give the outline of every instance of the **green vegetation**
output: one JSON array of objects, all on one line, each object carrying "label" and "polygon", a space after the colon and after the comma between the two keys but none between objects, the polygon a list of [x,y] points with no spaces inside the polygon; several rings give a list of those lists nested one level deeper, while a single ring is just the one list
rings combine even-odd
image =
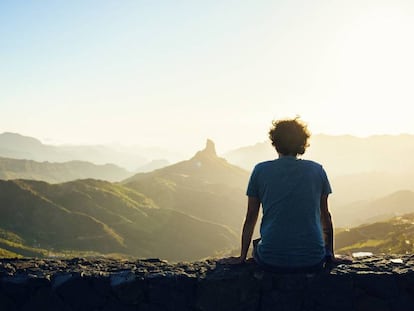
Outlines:
[{"label": "green vegetation", "polygon": [[409,214],[402,216],[393,218],[387,221],[364,225],[339,232],[335,236],[336,251],[343,254],[361,251],[367,251],[375,253],[388,253],[401,254],[412,253],[414,250],[413,242],[414,244],[414,214]]},{"label": "green vegetation", "polygon": [[[205,150],[199,152],[191,159],[148,173],[140,173],[119,183],[113,183],[101,180],[85,179],[56,184],[39,181],[18,179],[8,181],[0,180],[0,257],[28,256],[33,257],[55,256],[60,257],[83,256],[113,256],[118,258],[157,257],[173,261],[194,260],[214,256],[222,256],[239,247],[239,236],[246,209],[245,189],[249,176],[247,172],[218,157],[210,141]],[[410,253],[414,251],[414,214],[349,229],[344,228],[336,230],[335,243],[337,253],[349,253],[357,251],[370,251],[376,253]],[[409,191],[401,191],[364,205],[366,208],[349,210],[362,218],[375,210],[378,216],[390,215],[391,208],[402,212],[411,210],[413,193]]]},{"label": "green vegetation", "polygon": [[245,189],[248,182],[249,172],[230,164],[224,159],[217,157],[212,142],[209,142],[205,150],[200,151],[191,159],[148,173],[140,173],[126,180],[122,184],[129,188],[140,192],[153,199],[160,208],[169,208],[214,223],[226,225],[239,234],[246,211],[246,202]]},{"label": "green vegetation", "polygon": [[[225,253],[239,244],[239,237],[235,230],[239,230],[243,219],[245,202],[244,191],[238,188],[238,184],[247,182],[248,173],[213,155],[202,152],[192,159],[148,174],[140,174],[123,183],[112,183],[100,180],[88,179],[56,184],[30,180],[0,181],[0,225],[3,242],[0,247],[10,252],[25,256],[67,256],[71,254],[85,254],[89,253],[118,256],[149,257],[157,257],[173,261],[198,259]],[[228,187],[229,179],[233,180]]]},{"label": "green vegetation", "polygon": [[21,258],[22,256],[12,252],[5,249],[0,248],[0,258]]},{"label": "green vegetation", "polygon": [[[195,259],[205,257],[217,250],[230,248],[236,239],[235,234],[222,226],[205,222],[172,210],[162,210],[153,205],[150,200],[128,189],[120,193],[122,186],[96,181],[87,180],[74,182],[70,184],[53,185],[32,181],[4,182],[0,183],[0,200],[4,202],[9,201],[8,208],[0,208],[0,225],[4,228],[3,235],[21,243],[14,243],[5,239],[0,240],[0,247],[20,255],[40,257],[49,255],[65,256],[69,253],[77,254],[92,251],[98,254],[107,254],[114,253],[140,257],[159,257],[171,260]],[[10,196],[5,195],[3,191],[8,186],[12,188]],[[192,245],[205,237],[206,243],[199,243],[198,249]],[[98,182],[103,188],[96,187]]]},{"label": "green vegetation", "polygon": [[14,255],[18,256],[29,257],[42,257],[46,256],[48,252],[46,250],[38,248],[32,247],[27,246],[22,244],[12,242],[4,239],[0,239],[0,248],[7,252],[11,254],[15,257]]}]

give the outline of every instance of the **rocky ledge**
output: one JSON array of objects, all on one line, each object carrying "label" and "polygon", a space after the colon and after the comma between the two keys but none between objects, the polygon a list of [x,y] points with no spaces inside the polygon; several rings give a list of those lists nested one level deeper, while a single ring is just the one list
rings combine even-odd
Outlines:
[{"label": "rocky ledge", "polygon": [[45,259],[0,259],[0,310],[144,310],[148,311],[169,310],[191,311],[214,310],[247,310],[251,311],[274,310],[304,311],[317,310],[400,310],[414,310],[414,255],[399,256],[380,256],[357,259],[351,264],[329,267],[319,273],[311,274],[277,274],[264,271],[254,263],[235,266],[221,265],[214,260],[186,263],[170,263],[156,259],[127,261],[104,258]]}]

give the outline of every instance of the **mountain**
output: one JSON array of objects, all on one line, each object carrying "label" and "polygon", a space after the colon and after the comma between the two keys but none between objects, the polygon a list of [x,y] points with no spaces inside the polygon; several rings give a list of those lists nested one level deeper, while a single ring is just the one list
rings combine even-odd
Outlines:
[{"label": "mountain", "polygon": [[242,147],[228,152],[223,155],[229,162],[239,166],[247,170],[252,171],[254,167],[257,163],[265,161],[274,159],[278,157],[277,153],[273,147],[270,142],[261,142],[254,145]]},{"label": "mountain", "polygon": [[330,201],[335,208],[346,208],[346,206],[352,203],[372,200],[386,196],[403,189],[414,191],[414,171],[408,171],[405,173],[395,173],[375,171],[348,175],[334,176],[330,179],[333,191],[333,193],[330,198]]},{"label": "mountain", "polygon": [[139,257],[157,257],[169,260],[194,260],[224,252],[238,244],[238,238],[233,231],[224,226],[195,218],[175,210],[160,208],[150,199],[137,191],[110,182],[88,179],[59,184],[49,184],[45,182],[24,180],[0,181],[0,253],[10,253],[41,256],[51,252],[59,255],[68,253],[91,252],[103,254],[118,254]]},{"label": "mountain", "polygon": [[366,223],[371,223],[391,218],[392,217],[410,213],[414,213],[414,191],[402,190],[381,198],[370,200],[357,202],[338,208],[331,208],[334,225],[337,227],[351,227]]},{"label": "mountain", "polygon": [[[310,139],[310,145],[303,157],[322,163],[330,176],[357,174],[365,172],[379,172],[399,173],[414,172],[414,158],[407,156],[414,153],[414,135],[379,135],[362,138],[346,135],[335,136],[327,135],[313,135]],[[268,141],[254,145],[241,148],[229,152],[223,155],[228,161],[246,169],[251,170],[256,163],[266,160],[272,159],[277,157],[277,153]]]},{"label": "mountain", "polygon": [[[349,204],[362,201],[368,201],[382,197],[403,189],[414,191],[414,158],[409,155],[414,153],[414,135],[381,135],[362,138],[344,135],[340,136],[314,135],[310,139],[310,146],[306,151],[302,158],[316,161],[322,164],[327,172],[333,191],[330,197],[330,206],[334,209],[345,209]],[[256,163],[267,160],[277,158],[277,153],[268,141],[230,151],[223,155],[229,162],[249,170],[253,168]]]},{"label": "mountain", "polygon": [[0,157],[0,179],[8,180],[9,179],[29,179],[45,181],[52,183],[56,183],[79,179],[91,178],[112,181],[119,181],[124,179],[131,175],[131,173],[124,169],[113,164],[97,165],[88,162],[78,161],[73,161],[61,163],[39,162],[28,160],[24,160],[5,158]]},{"label": "mountain", "polygon": [[142,166],[136,169],[136,172],[150,172],[154,170],[168,166],[170,164],[167,160],[163,159],[156,159],[158,160],[153,160]]},{"label": "mountain", "polygon": [[344,230],[335,234],[335,248],[337,253],[344,254],[348,254],[361,251],[374,253],[411,254],[414,252],[414,214],[408,214],[401,216],[392,218],[385,221],[360,226],[355,228]]},{"label": "mountain", "polygon": [[246,211],[246,201],[245,191],[250,173],[229,163],[224,159],[217,156],[214,143],[208,139],[205,149],[196,153],[192,158],[148,173],[139,173],[122,182],[123,186],[136,190],[153,199],[156,204],[162,208],[170,208],[201,219],[228,226],[239,233]]},{"label": "mountain", "polygon": [[73,146],[67,145],[63,146],[47,145],[34,138],[14,133],[6,133],[0,134],[0,157],[31,160],[42,162],[44,161],[57,162],[66,162],[76,160],[90,162],[102,165],[107,163],[111,163],[133,170],[147,163],[151,158],[148,159],[143,153],[136,152],[135,150],[117,150],[121,148],[113,148],[101,145],[91,146]]},{"label": "mountain", "polygon": [[[173,261],[192,260],[223,254],[239,246],[240,233],[246,210],[245,189],[250,175],[247,171],[230,163],[217,155],[214,143],[207,139],[206,147],[187,160],[149,172],[136,174],[118,183],[92,179],[81,179],[69,182],[53,184],[41,181],[20,179],[0,181],[0,256],[10,257],[19,255],[40,257],[54,255],[102,254],[139,257],[157,257]],[[386,249],[401,250],[411,243],[411,234],[409,230],[410,218],[406,213],[414,213],[414,191],[403,190],[382,197],[341,205],[331,205],[334,225],[338,227],[350,227],[370,222],[375,224],[349,229],[338,229],[336,236],[336,248],[342,252],[364,249],[368,246],[378,252]],[[352,179],[356,189],[343,187],[342,191],[365,192],[368,186],[368,178],[359,185]],[[42,164],[19,160],[18,164],[31,167]],[[379,179],[381,175],[372,175],[372,179]],[[392,181],[391,174],[385,181]],[[391,221],[386,220],[399,215]]]}]

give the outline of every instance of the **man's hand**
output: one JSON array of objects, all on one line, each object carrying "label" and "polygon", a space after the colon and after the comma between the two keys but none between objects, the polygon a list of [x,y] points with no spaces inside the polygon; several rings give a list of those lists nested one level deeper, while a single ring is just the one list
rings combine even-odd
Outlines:
[{"label": "man's hand", "polygon": [[240,256],[236,257],[231,257],[223,258],[218,261],[218,263],[223,264],[233,265],[242,264],[246,262],[246,259],[244,257]]},{"label": "man's hand", "polygon": [[246,263],[246,259],[249,247],[251,242],[252,236],[257,220],[259,212],[261,202],[260,202],[259,198],[248,196],[248,205],[247,212],[244,223],[242,233],[242,237],[241,250],[240,256],[236,257],[231,257],[220,259],[217,263],[224,264],[234,265]]}]

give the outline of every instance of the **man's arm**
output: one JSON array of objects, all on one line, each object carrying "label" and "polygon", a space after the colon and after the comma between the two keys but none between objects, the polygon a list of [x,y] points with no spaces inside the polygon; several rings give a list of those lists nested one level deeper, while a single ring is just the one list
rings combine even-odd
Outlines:
[{"label": "man's arm", "polygon": [[226,258],[221,262],[228,264],[238,264],[243,263],[246,259],[248,251],[251,241],[254,230],[258,217],[261,202],[260,202],[259,198],[248,196],[248,205],[247,212],[244,223],[243,228],[241,242],[241,253],[239,257],[234,257]]},{"label": "man's arm", "polygon": [[332,221],[330,213],[328,209],[328,195],[322,195],[321,198],[320,204],[321,216],[321,220],[325,244],[326,254],[326,259],[328,263],[337,265],[338,264],[347,264],[352,263],[352,258],[348,257],[341,256],[340,258],[335,257],[333,243],[334,242],[333,235],[333,228]]},{"label": "man's arm", "polygon": [[259,198],[248,196],[248,208],[243,227],[242,236],[241,249],[241,253],[240,257],[243,261],[246,259],[248,251],[251,241],[254,229],[257,222],[260,206],[260,202]]},{"label": "man's arm", "polygon": [[325,247],[327,254],[325,255],[330,255],[332,260],[333,259],[335,258],[334,254],[333,239],[333,227],[332,223],[331,216],[328,209],[328,195],[322,195],[321,198],[320,203],[321,221],[323,233],[325,243]]}]

